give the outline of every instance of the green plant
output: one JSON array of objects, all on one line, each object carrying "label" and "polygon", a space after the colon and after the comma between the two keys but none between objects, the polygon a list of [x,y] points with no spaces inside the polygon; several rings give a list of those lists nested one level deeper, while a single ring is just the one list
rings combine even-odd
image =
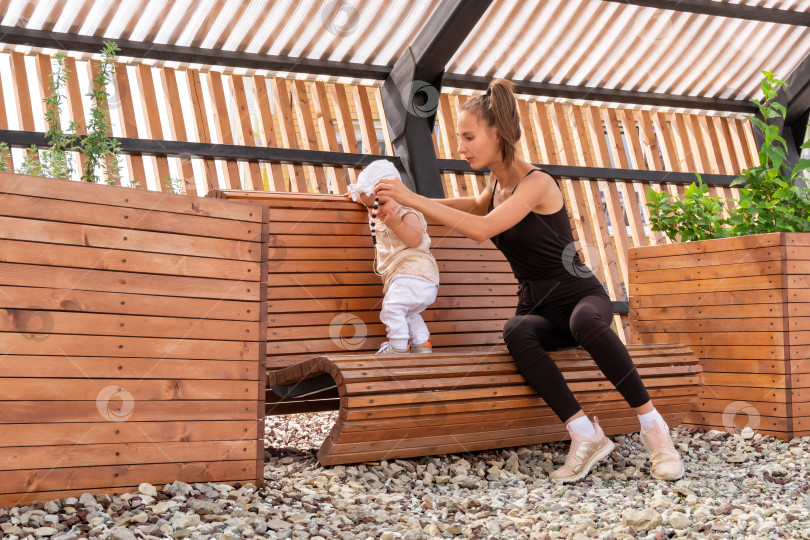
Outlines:
[{"label": "green plant", "polygon": [[41,153],[40,158],[42,165],[40,174],[56,178],[69,179],[72,173],[73,163],[72,149],[76,141],[77,122],[73,121],[69,124],[69,134],[62,130],[60,119],[62,104],[62,90],[69,80],[70,74],[65,61],[65,54],[61,53],[55,56],[57,63],[57,68],[49,78],[49,94],[43,100],[46,106],[45,119],[49,127],[46,135],[50,141],[50,148]]},{"label": "green plant", "polygon": [[7,143],[3,142],[0,142],[0,172],[12,172],[11,163],[10,151]]},{"label": "green plant", "polygon": [[685,189],[684,198],[680,200],[672,200],[672,196],[668,193],[656,191],[650,188],[647,198],[650,211],[650,219],[653,230],[665,232],[669,238],[675,240],[679,234],[682,241],[700,240],[730,236],[727,227],[729,221],[721,216],[725,200],[720,197],[711,196],[708,192],[710,188],[702,182],[702,178],[697,174],[699,184],[692,183]]},{"label": "green plant", "polygon": [[96,170],[104,170],[107,184],[115,184],[120,183],[120,164],[118,154],[121,145],[117,140],[109,136],[112,130],[108,112],[107,86],[110,82],[115,69],[114,56],[120,50],[114,42],[105,41],[102,53],[103,58],[98,67],[98,71],[92,80],[92,86],[88,95],[91,100],[91,112],[86,135],[82,140],[80,150],[86,157],[82,177],[83,181],[96,182]]},{"label": "green plant", "polygon": [[161,180],[161,184],[164,192],[176,194],[184,194],[184,180],[180,178],[167,177]]},{"label": "green plant", "polygon": [[[62,129],[60,119],[62,112],[62,91],[71,76],[63,54],[56,54],[57,67],[49,79],[49,93],[43,100],[46,109],[45,118],[48,125],[47,135],[50,147],[41,150],[34,146],[29,147],[23,161],[16,172],[23,174],[69,179],[73,170],[73,151],[77,150],[86,156],[82,172],[82,181],[96,182],[98,171],[103,171],[108,184],[120,184],[119,142],[108,135],[112,132],[108,109],[107,87],[114,73],[114,56],[120,50],[114,42],[106,41],[104,45],[98,71],[92,80],[90,93],[90,117],[87,127],[87,133],[83,138],[77,135],[78,123],[74,121],[69,124],[68,131]],[[7,143],[0,143],[0,171],[11,171],[11,157]]]},{"label": "green plant", "polygon": [[[49,149],[40,150],[34,145],[29,147],[22,163],[17,173],[65,179],[70,179],[73,165],[72,150],[76,141],[76,135],[72,133],[67,133],[61,128],[60,118],[62,106],[62,91],[69,79],[70,74],[65,62],[65,54],[56,54],[57,65],[56,70],[49,75],[49,93],[43,100],[45,107],[45,118],[48,128],[46,135],[50,142]],[[3,162],[1,170],[9,169],[10,155],[7,144],[3,142],[0,158]],[[69,130],[75,133],[76,129],[76,122],[71,122]]]},{"label": "green plant", "polygon": [[[682,200],[674,199],[670,194],[657,192],[650,187],[647,196],[652,230],[664,232],[669,238],[685,241],[776,232],[810,232],[810,192],[802,176],[804,171],[810,169],[810,159],[801,159],[786,175],[784,166],[787,156],[787,143],[781,136],[779,127],[768,120],[786,116],[785,107],[776,101],[778,86],[785,85],[769,71],[763,71],[764,77],[761,82],[764,101],[752,100],[757,104],[762,118],[748,117],[763,134],[764,140],[758,155],[759,165],[744,170],[730,185],[741,185],[739,199],[725,201],[721,198],[711,196],[698,174],[698,186],[694,182],[688,187]],[[735,201],[735,205],[728,209],[728,219],[721,218],[723,202]],[[810,140],[800,146],[810,149]]]}]

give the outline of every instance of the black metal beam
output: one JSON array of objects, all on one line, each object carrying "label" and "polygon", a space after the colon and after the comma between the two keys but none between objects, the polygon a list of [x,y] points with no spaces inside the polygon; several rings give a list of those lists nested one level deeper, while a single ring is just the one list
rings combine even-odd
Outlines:
[{"label": "black metal beam", "polygon": [[409,47],[399,58],[383,84],[381,94],[391,139],[395,152],[401,159],[407,174],[404,179],[415,192],[435,198],[445,197],[432,140],[432,131],[441,90],[443,69],[490,6],[492,0],[443,0]]},{"label": "black metal beam", "polygon": [[[553,176],[569,178],[576,178],[597,179],[609,181],[633,181],[682,184],[687,185],[693,182],[697,182],[697,176],[693,173],[631,169],[606,168],[560,165],[534,164]],[[466,160],[446,159],[438,159],[438,165],[441,171],[448,172],[466,173],[479,172],[489,173],[488,169],[472,169]],[[716,174],[701,174],[702,182],[708,185],[729,186],[736,176]]]},{"label": "black metal beam", "polygon": [[[666,107],[676,107],[747,113],[752,115],[756,110],[756,106],[749,101],[692,96],[672,95],[658,93],[558,84],[520,80],[512,80],[516,85],[516,91],[523,94],[585,100],[613,102]],[[443,84],[447,86],[479,90],[485,90],[491,78],[469,75],[447,74],[443,78]]]},{"label": "black metal beam", "polygon": [[[123,153],[131,155],[168,156],[182,159],[194,157],[199,158],[340,166],[363,167],[373,160],[384,159],[391,161],[399,170],[404,169],[399,157],[349,153],[249,146],[127,138],[117,138]],[[650,182],[667,182],[679,184],[689,184],[697,179],[693,173],[554,165],[536,164],[552,175],[562,177],[600,179],[610,181],[620,180]],[[10,147],[49,146],[49,141],[45,133],[13,130],[0,130],[0,142],[6,142]],[[466,160],[437,159],[437,171],[467,173],[489,171],[472,169]],[[705,184],[727,186],[735,176],[703,174],[702,178]]]},{"label": "black metal beam", "polygon": [[114,41],[121,50],[119,55],[137,58],[151,59],[187,63],[302,73],[381,80],[389,75],[391,68],[387,66],[281,56],[152,43],[36,30],[0,25],[0,42],[10,44],[92,53],[100,53],[104,41]]},{"label": "black metal beam", "polygon": [[[364,167],[373,160],[384,159],[391,161],[401,171],[402,165],[399,157],[324,151],[302,150],[267,147],[188,142],[129,138],[116,138],[120,144],[121,151],[126,154],[136,155],[169,156],[181,158],[203,158],[254,161],[281,162],[287,163],[360,167]],[[6,142],[9,146],[20,147],[28,147],[32,145],[43,147],[50,145],[45,133],[13,130],[0,130],[0,142]]]},{"label": "black metal beam", "polygon": [[798,11],[747,5],[725,1],[699,0],[602,0],[619,3],[660,9],[693,13],[782,24],[797,26],[810,26],[810,12]]},{"label": "black metal beam", "polygon": [[800,147],[804,140],[807,130],[807,125],[810,120],[810,53],[799,64],[784,80],[787,86],[781,86],[778,91],[777,98],[787,109],[784,123],[785,129],[783,135],[786,140],[793,144],[794,155],[790,156],[789,162],[793,165],[799,159]]}]

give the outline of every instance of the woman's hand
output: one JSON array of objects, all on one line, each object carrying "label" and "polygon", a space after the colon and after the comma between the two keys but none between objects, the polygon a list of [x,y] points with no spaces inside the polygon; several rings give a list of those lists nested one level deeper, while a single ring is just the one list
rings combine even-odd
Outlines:
[{"label": "woman's hand", "polygon": [[385,178],[380,180],[375,188],[375,194],[382,202],[384,198],[389,198],[404,206],[412,206],[417,199],[417,195],[407,188],[400,179],[394,178]]}]

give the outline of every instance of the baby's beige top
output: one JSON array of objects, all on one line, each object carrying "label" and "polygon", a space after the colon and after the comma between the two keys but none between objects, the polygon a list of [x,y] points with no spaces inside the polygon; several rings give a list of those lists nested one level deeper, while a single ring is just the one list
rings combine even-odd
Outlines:
[{"label": "baby's beige top", "polygon": [[396,213],[402,218],[406,212],[412,212],[418,217],[422,230],[422,240],[418,247],[412,248],[407,246],[382,220],[378,220],[375,228],[377,241],[374,267],[375,273],[383,278],[384,286],[382,293],[386,294],[392,277],[399,274],[413,275],[427,279],[439,285],[439,272],[437,264],[429,249],[431,240],[427,233],[427,223],[421,212],[409,207],[400,206]]}]

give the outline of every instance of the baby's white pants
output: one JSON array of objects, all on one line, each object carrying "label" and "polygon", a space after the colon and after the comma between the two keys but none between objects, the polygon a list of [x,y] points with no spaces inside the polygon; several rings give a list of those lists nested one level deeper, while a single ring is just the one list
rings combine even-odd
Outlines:
[{"label": "baby's white pants", "polygon": [[399,349],[407,348],[409,338],[413,344],[421,344],[429,340],[430,333],[420,313],[436,301],[438,285],[424,278],[406,274],[398,274],[391,278],[388,290],[384,298],[380,315],[380,320],[386,325],[388,341],[392,347]]}]

